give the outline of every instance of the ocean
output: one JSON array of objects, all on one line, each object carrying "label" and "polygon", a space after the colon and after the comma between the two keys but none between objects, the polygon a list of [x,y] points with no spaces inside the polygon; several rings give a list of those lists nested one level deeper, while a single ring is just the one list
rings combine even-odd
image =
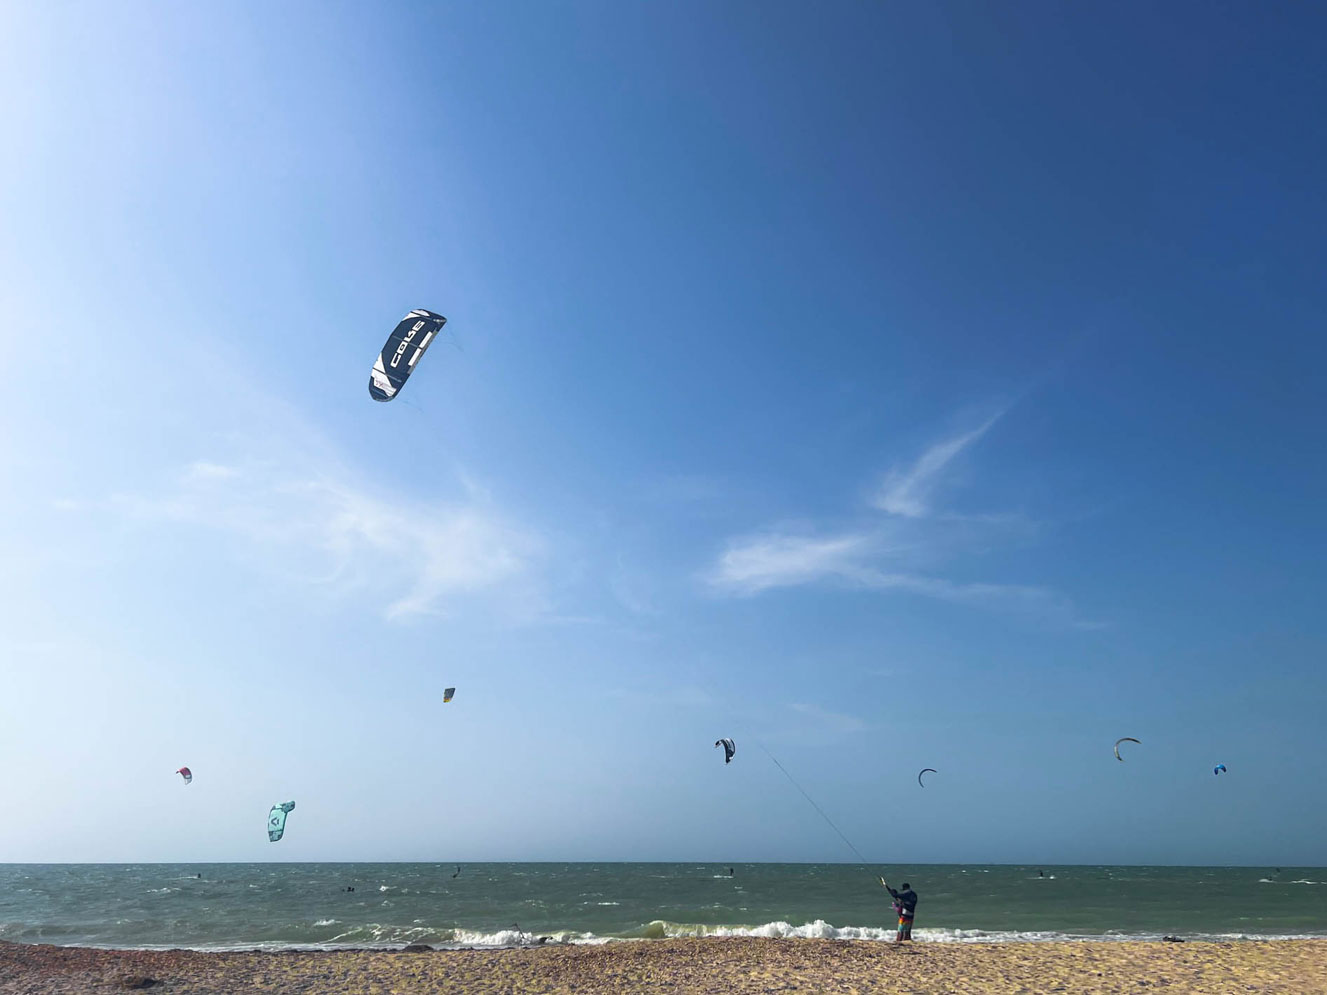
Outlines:
[{"label": "ocean", "polygon": [[[679,936],[789,936],[881,940],[892,938],[892,907],[874,868],[841,864],[745,864],[725,865],[682,863],[489,863],[461,865],[422,863],[253,864],[0,865],[0,940],[104,947],[205,949],[391,947],[413,942],[442,947],[494,947],[553,942],[594,943]],[[911,866],[902,872],[920,895],[915,938],[926,941],[961,942],[1086,939],[1159,939],[1162,935],[1229,940],[1327,936],[1327,868],[1203,868],[1092,866]]]}]

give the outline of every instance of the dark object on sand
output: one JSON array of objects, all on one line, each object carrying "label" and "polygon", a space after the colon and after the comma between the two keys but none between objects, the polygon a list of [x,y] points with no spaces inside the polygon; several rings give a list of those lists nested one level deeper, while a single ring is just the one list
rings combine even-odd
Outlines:
[{"label": "dark object on sand", "polygon": [[1185,942],[1182,938],[1174,936],[1167,935],[1162,937],[1163,942],[1181,943]]},{"label": "dark object on sand", "polygon": [[435,949],[430,945],[418,943],[413,943],[402,948],[402,952],[409,953],[431,952]]},{"label": "dark object on sand", "polygon": [[120,979],[119,983],[121,987],[129,989],[146,989],[163,983],[159,980],[143,976],[130,976]]}]

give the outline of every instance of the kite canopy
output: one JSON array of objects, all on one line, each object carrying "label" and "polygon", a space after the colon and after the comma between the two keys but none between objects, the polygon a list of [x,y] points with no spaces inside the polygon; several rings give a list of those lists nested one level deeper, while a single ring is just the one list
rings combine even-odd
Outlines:
[{"label": "kite canopy", "polygon": [[452,687],[444,689],[443,703],[447,703],[451,701],[454,695],[456,689]]},{"label": "kite canopy", "polygon": [[1226,773],[1228,768],[1223,764],[1219,764],[1215,766],[1213,771],[1214,775],[1218,775],[1222,773]]},{"label": "kite canopy", "polygon": [[1132,737],[1123,737],[1115,742],[1114,747],[1114,754],[1117,760],[1123,762],[1123,758],[1119,752],[1119,747],[1121,743],[1130,742],[1141,745],[1140,741]]},{"label": "kite canopy", "polygon": [[930,768],[926,768],[920,771],[917,778],[920,786],[925,787],[922,779],[922,775],[927,772],[938,773],[935,769]]},{"label": "kite canopy", "polygon": [[397,324],[374,363],[369,381],[369,394],[375,401],[390,401],[402,388],[430,343],[446,321],[445,317],[423,309],[418,309],[410,312]]},{"label": "kite canopy", "polygon": [[182,767],[175,772],[181,775],[186,785],[192,782],[193,777],[189,767]]},{"label": "kite canopy", "polygon": [[270,842],[276,842],[282,839],[288,813],[294,809],[295,805],[294,801],[275,804],[269,812],[267,828]]},{"label": "kite canopy", "polygon": [[730,738],[723,738],[715,742],[715,747],[723,746],[725,763],[730,763],[735,753],[735,742]]}]

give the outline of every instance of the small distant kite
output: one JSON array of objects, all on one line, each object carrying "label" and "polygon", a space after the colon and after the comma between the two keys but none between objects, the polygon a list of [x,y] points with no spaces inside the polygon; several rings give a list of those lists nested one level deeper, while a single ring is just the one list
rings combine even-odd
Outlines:
[{"label": "small distant kite", "polygon": [[1114,747],[1114,754],[1117,760],[1123,762],[1123,758],[1119,752],[1119,747],[1121,743],[1130,742],[1141,745],[1140,741],[1132,737],[1123,737],[1115,742]]},{"label": "small distant kite", "polygon": [[729,738],[723,738],[715,742],[714,747],[722,746],[724,751],[724,756],[725,764],[730,763],[734,756],[736,751],[734,739]]},{"label": "small distant kite", "polygon": [[922,777],[923,774],[928,772],[937,773],[939,772],[934,769],[930,768],[926,768],[919,772],[918,777],[918,782],[920,786],[924,787],[924,783]]},{"label": "small distant kite", "polygon": [[453,686],[444,690],[443,702],[448,703],[452,700],[456,689]]},{"label": "small distant kite", "polygon": [[181,775],[183,780],[186,785],[192,783],[193,775],[188,767],[182,767],[175,772],[180,775]]},{"label": "small distant kite", "polygon": [[418,308],[410,312],[397,324],[374,363],[369,384],[369,393],[374,400],[384,402],[392,400],[402,388],[435,335],[446,323],[446,317]]},{"label": "small distant kite", "polygon": [[282,840],[288,814],[295,808],[295,801],[288,801],[273,806],[269,813],[267,826],[270,843]]},{"label": "small distant kite", "polygon": [[1226,765],[1222,764],[1219,764],[1214,767],[1213,771],[1214,775],[1218,776],[1222,773],[1226,773],[1227,771]]}]

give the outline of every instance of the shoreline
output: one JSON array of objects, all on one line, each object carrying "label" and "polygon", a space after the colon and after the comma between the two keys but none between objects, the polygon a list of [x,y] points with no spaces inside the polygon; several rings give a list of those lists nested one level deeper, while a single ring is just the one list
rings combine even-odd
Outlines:
[{"label": "shoreline", "polygon": [[351,991],[427,995],[434,993],[576,993],[669,991],[675,993],[807,991],[872,992],[924,995],[954,992],[1012,995],[1022,992],[1120,993],[1155,987],[1170,993],[1327,991],[1327,939],[1168,943],[1156,941],[1049,941],[990,944],[918,942],[897,946],[876,941],[728,937],[667,939],[636,943],[415,951],[374,949],[237,951],[123,950],[0,942],[0,995],[41,992],[57,995],[147,987],[164,992],[207,992],[213,995],[259,991],[305,995]]},{"label": "shoreline", "polygon": [[[55,943],[44,940],[0,940],[0,947],[47,947],[64,950],[86,950],[113,953],[261,954],[265,955],[358,953],[381,954],[429,952],[440,953],[477,953],[568,948],[587,949],[628,945],[695,941],[725,943],[752,940],[795,943],[823,942],[840,945],[893,946],[892,931],[889,939],[787,935],[731,934],[680,935],[660,937],[632,936],[607,936],[588,939],[560,939],[553,935],[541,935],[532,942],[468,944],[429,940],[412,941],[398,940],[374,944],[308,944],[277,942],[253,942],[199,946],[168,944],[119,945],[91,943]],[[1046,937],[1022,936],[1007,938],[998,934],[976,937],[938,939],[914,936],[914,945],[939,947],[1072,946],[1095,944],[1108,947],[1131,944],[1172,946],[1176,944],[1221,945],[1314,942],[1327,943],[1327,933],[1301,934],[1228,934],[1080,936],[1058,934]]]}]

